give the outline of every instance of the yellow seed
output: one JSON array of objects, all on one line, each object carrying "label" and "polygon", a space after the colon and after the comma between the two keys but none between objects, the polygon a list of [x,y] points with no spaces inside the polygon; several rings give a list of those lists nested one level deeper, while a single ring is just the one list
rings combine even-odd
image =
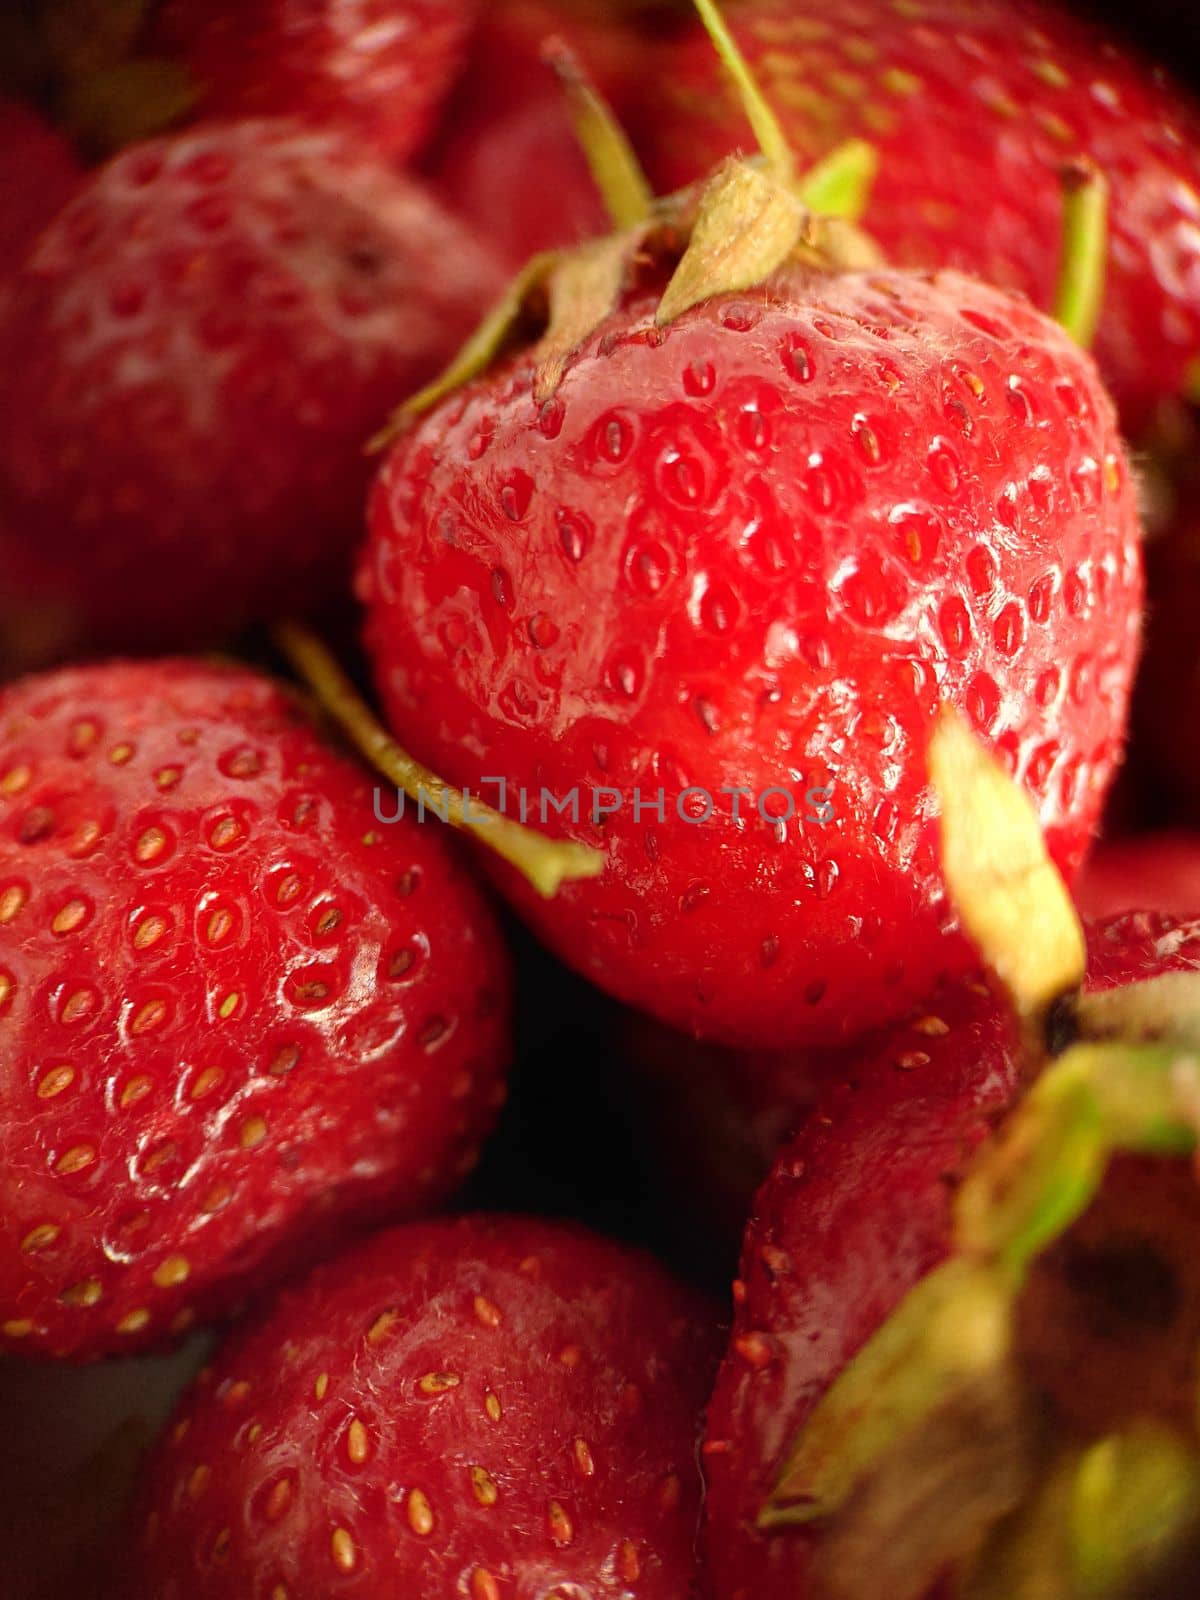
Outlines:
[{"label": "yellow seed", "polygon": [[502,1412],[501,1402],[494,1392],[490,1391],[486,1394],[484,1404],[486,1413],[493,1423],[497,1423],[501,1420]]},{"label": "yellow seed", "polygon": [[923,86],[922,80],[916,75],[898,67],[888,67],[881,73],[879,81],[885,90],[898,96],[909,97],[919,93]]},{"label": "yellow seed", "polygon": [[194,1500],[199,1499],[206,1489],[212,1477],[210,1466],[202,1464],[195,1468],[190,1477],[187,1486],[187,1494]]},{"label": "yellow seed", "polygon": [[318,1401],[323,1401],[328,1390],[329,1378],[327,1373],[321,1373],[315,1381],[314,1389],[315,1395]]},{"label": "yellow seed", "polygon": [[480,1567],[475,1569],[471,1581],[471,1588],[472,1600],[500,1600],[500,1593],[498,1585],[493,1575],[485,1569]]},{"label": "yellow seed", "polygon": [[11,977],[6,973],[0,971],[0,1009],[4,1006],[13,991],[14,986]]},{"label": "yellow seed", "polygon": [[46,1248],[53,1244],[60,1234],[59,1226],[47,1223],[33,1228],[23,1239],[21,1247],[22,1251],[28,1253],[33,1253]]},{"label": "yellow seed", "polygon": [[264,1119],[260,1117],[252,1117],[243,1124],[239,1136],[239,1142],[242,1148],[247,1150],[255,1148],[263,1143],[267,1135],[267,1125]]},{"label": "yellow seed", "polygon": [[249,1445],[255,1445],[262,1436],[263,1430],[261,1423],[253,1423],[247,1432],[246,1441]]},{"label": "yellow seed", "polygon": [[398,1319],[398,1313],[394,1310],[387,1310],[380,1315],[371,1326],[366,1335],[367,1342],[372,1345],[377,1345],[386,1337]]},{"label": "yellow seed", "polygon": [[560,1363],[569,1369],[573,1369],[578,1366],[582,1357],[582,1352],[579,1346],[575,1344],[564,1346],[558,1357]]},{"label": "yellow seed", "polygon": [[585,1477],[591,1477],[595,1472],[594,1459],[587,1443],[582,1437],[577,1437],[574,1442],[573,1450],[576,1466],[581,1475]]},{"label": "yellow seed", "polygon": [[177,1153],[177,1147],[173,1141],[165,1141],[157,1147],[143,1159],[142,1169],[145,1174],[152,1175],[169,1162]]},{"label": "yellow seed", "polygon": [[458,1374],[447,1372],[433,1372],[425,1375],[419,1380],[417,1386],[420,1392],[426,1395],[436,1395],[458,1386],[461,1380]]},{"label": "yellow seed", "polygon": [[31,780],[31,770],[26,764],[9,769],[0,781],[0,793],[7,796],[17,794],[26,788]]},{"label": "yellow seed", "polygon": [[237,821],[231,817],[225,817],[215,824],[209,835],[210,843],[214,848],[223,849],[234,843],[239,838],[241,830]]},{"label": "yellow seed", "polygon": [[285,1586],[281,1584],[277,1584],[273,1588],[271,1592],[270,1600],[288,1600],[288,1594]]},{"label": "yellow seed", "polygon": [[11,1319],[0,1325],[0,1332],[7,1337],[15,1339],[27,1337],[33,1330],[33,1323],[26,1319]]},{"label": "yellow seed", "polygon": [[159,769],[154,775],[154,780],[157,787],[164,790],[172,788],[181,780],[182,770],[176,766],[167,766]]},{"label": "yellow seed", "polygon": [[634,1583],[639,1579],[641,1571],[639,1558],[636,1546],[630,1540],[623,1540],[620,1547],[620,1574],[625,1583]]},{"label": "yellow seed", "polygon": [[223,908],[219,908],[211,915],[206,930],[206,939],[211,944],[217,944],[227,938],[233,927],[234,923],[233,917],[229,911]]},{"label": "yellow seed", "polygon": [[367,1460],[369,1453],[369,1438],[366,1428],[359,1418],[355,1418],[350,1423],[347,1434],[347,1453],[352,1462],[360,1465]]},{"label": "yellow seed", "polygon": [[54,1098],[68,1089],[75,1079],[75,1069],[68,1064],[63,1064],[50,1069],[37,1084],[37,1096],[42,1099]]},{"label": "yellow seed", "polygon": [[206,1214],[212,1214],[222,1209],[232,1199],[232,1188],[227,1184],[220,1183],[211,1187],[201,1202],[200,1209]]},{"label": "yellow seed", "polygon": [[502,1319],[502,1313],[494,1303],[482,1295],[477,1295],[474,1300],[474,1312],[479,1322],[485,1326],[493,1328],[497,1327]]},{"label": "yellow seed", "polygon": [[151,1092],[152,1086],[150,1079],[144,1075],[130,1080],[122,1092],[119,1102],[120,1108],[125,1109],[142,1099]]},{"label": "yellow seed", "polygon": [[76,1307],[92,1307],[99,1303],[102,1298],[102,1288],[100,1283],[95,1277],[81,1281],[64,1290],[60,1298],[66,1304]]},{"label": "yellow seed", "polygon": [[87,1015],[92,1008],[93,998],[90,992],[86,989],[73,992],[64,1003],[60,1016],[61,1021],[67,1026]]},{"label": "yellow seed", "polygon": [[407,1503],[407,1514],[409,1523],[413,1531],[419,1536],[425,1537],[431,1533],[434,1525],[434,1515],[428,1499],[420,1489],[414,1489],[409,1492]]},{"label": "yellow seed", "polygon": [[183,1255],[173,1255],[168,1257],[158,1266],[153,1275],[153,1281],[159,1287],[165,1289],[173,1288],[185,1283],[190,1274],[190,1264]]},{"label": "yellow seed", "polygon": [[268,1521],[276,1521],[285,1513],[291,1503],[293,1488],[291,1478],[284,1477],[277,1482],[272,1489],[266,1503],[265,1512]]},{"label": "yellow seed", "polygon": [[130,1312],[117,1323],[116,1331],[121,1334],[135,1334],[145,1329],[151,1320],[149,1311],[144,1308],[139,1308]]},{"label": "yellow seed", "polygon": [[334,1563],[341,1572],[348,1573],[354,1571],[357,1561],[357,1550],[351,1535],[344,1528],[336,1528],[331,1535],[331,1552]]},{"label": "yellow seed", "polygon": [[135,846],[135,857],[139,863],[146,864],[154,861],[162,854],[166,847],[167,841],[164,831],[156,826],[151,826],[140,836]]},{"label": "yellow seed", "polygon": [[930,1014],[919,1019],[913,1025],[915,1030],[924,1035],[933,1037],[946,1035],[950,1031],[947,1023],[940,1017]]},{"label": "yellow seed", "polygon": [[216,1088],[223,1078],[223,1071],[215,1067],[211,1067],[204,1070],[198,1075],[193,1084],[190,1097],[195,1101],[202,1099]]},{"label": "yellow seed", "polygon": [[96,1158],[95,1148],[87,1143],[71,1147],[61,1156],[55,1165],[55,1170],[61,1174],[68,1175],[81,1171],[90,1165]]},{"label": "yellow seed", "polygon": [[98,823],[93,820],[80,825],[67,849],[67,853],[76,858],[81,857],[89,853],[101,836],[101,829]]},{"label": "yellow seed", "polygon": [[135,932],[133,940],[136,949],[145,949],[151,947],[163,936],[167,929],[167,923],[162,917],[155,915],[149,915],[140,922]]},{"label": "yellow seed", "polygon": [[16,884],[9,886],[0,893],[0,924],[6,924],[12,921],[18,914],[26,903],[28,896],[27,890]]},{"label": "yellow seed", "polygon": [[138,1035],[154,1031],[163,1023],[167,1016],[168,1010],[167,1003],[159,998],[148,1002],[138,1009],[130,1025],[131,1031]]},{"label": "yellow seed", "polygon": [[238,992],[231,992],[222,1001],[218,1009],[218,1015],[223,1020],[227,1020],[237,1009],[240,998]]},{"label": "yellow seed", "polygon": [[128,763],[134,753],[134,747],[128,743],[120,743],[112,748],[109,753],[109,759],[112,764],[120,766]]},{"label": "yellow seed", "polygon": [[570,1518],[559,1501],[550,1501],[547,1513],[547,1525],[550,1537],[556,1544],[563,1545],[569,1544],[573,1541],[574,1531]]},{"label": "yellow seed", "polygon": [[214,1540],[212,1550],[212,1559],[215,1564],[222,1565],[227,1561],[232,1539],[231,1530],[227,1527],[220,1530]]},{"label": "yellow seed", "polygon": [[176,1446],[180,1444],[186,1436],[191,1426],[190,1418],[183,1418],[174,1425],[170,1435],[171,1443]]},{"label": "yellow seed", "polygon": [[224,1394],[223,1402],[227,1408],[235,1408],[243,1403],[250,1393],[251,1385],[247,1380],[240,1380],[231,1384]]},{"label": "yellow seed", "polygon": [[58,936],[63,936],[77,929],[88,917],[88,908],[85,902],[75,899],[70,901],[60,909],[51,922],[51,931]]},{"label": "yellow seed", "polygon": [[1050,59],[1040,59],[1031,63],[1032,71],[1041,81],[1051,87],[1058,88],[1065,88],[1069,86],[1071,81],[1069,74],[1056,62]]},{"label": "yellow seed", "polygon": [[473,1492],[478,1503],[485,1507],[493,1506],[498,1498],[498,1489],[494,1480],[483,1466],[474,1465],[469,1468]]}]

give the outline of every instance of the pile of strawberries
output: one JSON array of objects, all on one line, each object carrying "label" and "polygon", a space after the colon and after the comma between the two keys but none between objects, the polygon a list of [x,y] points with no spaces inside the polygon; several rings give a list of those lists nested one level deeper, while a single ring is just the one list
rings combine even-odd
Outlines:
[{"label": "pile of strawberries", "polygon": [[1200,1572],[1200,756],[1190,732],[1200,701],[1200,101],[1141,50],[1133,20],[1032,0],[542,0],[42,0],[0,23],[0,1561],[2,1600],[1113,1600],[1197,1593]]}]

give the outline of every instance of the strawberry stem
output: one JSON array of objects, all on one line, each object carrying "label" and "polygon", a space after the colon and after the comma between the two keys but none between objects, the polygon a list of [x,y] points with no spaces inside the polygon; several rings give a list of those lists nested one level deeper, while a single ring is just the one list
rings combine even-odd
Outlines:
[{"label": "strawberry stem", "polygon": [[411,799],[430,805],[454,827],[469,832],[519,871],[542,897],[553,898],[564,881],[598,876],[606,863],[602,852],[576,842],[550,840],[448,784],[406,752],[382,727],[326,646],[308,630],[294,623],[283,623],[275,631],[276,644],[299,675],[307,682],[323,706],[367,760]]},{"label": "strawberry stem", "polygon": [[840,218],[849,222],[857,222],[865,212],[879,164],[876,148],[865,140],[851,139],[838,145],[804,174],[795,186],[796,196],[805,207],[823,216]]},{"label": "strawberry stem", "polygon": [[621,231],[650,221],[654,194],[630,143],[613,112],[586,73],[577,56],[561,38],[548,39],[542,49],[542,58],[554,71],[564,89],[578,139],[613,226]]},{"label": "strawberry stem", "polygon": [[1103,173],[1089,161],[1080,159],[1062,172],[1062,255],[1053,311],[1055,318],[1083,349],[1091,346],[1100,316],[1104,296],[1108,238],[1108,183]]},{"label": "strawberry stem", "polygon": [[793,154],[780,124],[757,83],[742,53],[729,30],[715,0],[694,0],[695,8],[720,60],[736,86],[745,116],[751,127],[761,152],[777,179],[790,186],[795,181],[795,167]]}]

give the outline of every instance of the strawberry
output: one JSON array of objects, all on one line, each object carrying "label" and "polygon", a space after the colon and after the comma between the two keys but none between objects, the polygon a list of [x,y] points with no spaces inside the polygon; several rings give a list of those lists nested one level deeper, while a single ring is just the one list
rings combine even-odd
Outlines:
[{"label": "strawberry", "polygon": [[1147,547],[1148,586],[1153,599],[1153,628],[1148,632],[1146,656],[1134,699],[1134,725],[1139,754],[1148,770],[1166,787],[1170,810],[1185,824],[1200,818],[1200,750],[1189,731],[1200,707],[1200,658],[1195,625],[1196,609],[1200,602],[1200,521],[1189,507],[1200,483],[1190,462],[1180,478],[1184,508]]},{"label": "strawberry", "polygon": [[[913,5],[867,0],[835,8],[824,0],[746,0],[728,9],[731,27],[781,119],[797,155],[810,162],[852,134],[873,140],[882,159],[865,223],[893,263],[925,267],[955,265],[1049,305],[1055,277],[1059,170],[1082,153],[1108,174],[1112,187],[1113,246],[1097,356],[1131,437],[1148,427],[1160,402],[1187,391],[1200,340],[1200,122],[1193,100],[1123,44],[1042,0],[925,0]],[[638,131],[652,178],[668,186],[692,180],[725,153],[746,145],[750,133],[702,31],[693,25],[659,57],[653,120]]]},{"label": "strawberry", "polygon": [[467,67],[426,166],[432,185],[448,207],[468,221],[515,272],[536,251],[606,233],[608,220],[573,126],[565,94],[542,59],[542,47],[551,37],[568,40],[610,102],[622,113],[631,109],[648,45],[620,18],[570,10],[554,0],[502,0],[489,6],[478,28]]},{"label": "strawberry", "polygon": [[236,0],[165,0],[150,26],[146,49],[183,61],[199,90],[198,112],[206,118],[275,115],[292,116],[310,125],[343,127],[361,144],[392,160],[410,157],[423,141],[460,64],[473,19],[475,0]]},{"label": "strawberry", "polygon": [[199,1318],[213,1318],[357,1219],[419,1210],[448,1192],[469,1166],[501,1096],[507,1032],[507,963],[485,908],[432,826],[376,822],[368,776],[321,740],[291,695],[249,670],[170,660],[76,668],[20,681],[0,693],[0,1026],[4,1044],[0,1129],[0,1346],[79,1358],[161,1344]]},{"label": "strawberry", "polygon": [[472,1216],[388,1230],[284,1292],[274,1308],[234,1335],[182,1406],[148,1467],[135,1526],[128,1598],[287,1594],[290,1600],[402,1594],[409,1600],[577,1595],[609,1600],[684,1600],[693,1593],[694,1544],[700,1489],[695,1453],[699,1414],[712,1376],[713,1330],[708,1307],[640,1254],[574,1228],[512,1218]]},{"label": "strawberry", "polygon": [[1087,861],[1076,887],[1076,899],[1084,914],[1091,917],[1108,917],[1149,905],[1178,916],[1200,914],[1200,837],[1180,829],[1142,836],[1121,837],[1103,840]]},{"label": "strawberry", "polygon": [[0,98],[0,192],[5,197],[0,219],[0,258],[6,265],[6,271],[12,271],[40,230],[61,208],[83,182],[82,170],[69,145],[32,107],[21,101]]},{"label": "strawberry", "polygon": [[[733,1334],[709,1413],[705,1451],[707,1556],[714,1600],[774,1600],[884,1593],[902,1600],[934,1589],[892,1587],[885,1571],[874,1590],[832,1571],[831,1541],[845,1558],[836,1523],[781,1516],[770,1529],[758,1523],[765,1504],[782,1496],[784,1466],[824,1394],[904,1300],[950,1254],[953,1199],[995,1121],[1012,1102],[1019,1081],[1016,1030],[1009,1010],[988,985],[974,981],[946,986],[903,1025],[873,1038],[778,1160],[756,1203],[743,1246]],[[1028,1295],[1025,1327],[1038,1340],[1040,1373],[1058,1401],[1072,1388],[1089,1425],[1105,1410],[1104,1388],[1142,1403],[1144,1386],[1130,1371],[1163,1374],[1177,1339],[1200,1333],[1200,1286],[1181,1273],[1175,1311],[1160,1328],[1148,1296],[1164,1271],[1173,1284],[1177,1266],[1160,1260],[1154,1230],[1164,1163],[1126,1157],[1114,1168],[1100,1210],[1065,1242]],[[1139,912],[1092,927],[1087,994],[1112,994],[1120,984],[1200,969],[1200,923]],[[1055,1298],[1055,1274],[1071,1261],[1088,1311],[1108,1330],[1080,1362],[1069,1310]],[[1047,1459],[1081,1418],[1073,1413],[1052,1430]],[[1188,1229],[1200,1225],[1194,1189]],[[956,1495],[948,1487],[942,1505],[947,1519]],[[1062,1315],[1049,1321],[1042,1315],[1049,1300]],[[1081,1593],[1051,1585],[1038,1593]],[[1069,1371],[1059,1364],[1068,1350],[1075,1359]],[[1194,1182],[1184,1169],[1177,1176],[1188,1189]]]},{"label": "strawberry", "polygon": [[29,587],[5,588],[0,624],[40,617],[45,651],[86,643],[124,648],[219,635],[247,619],[320,599],[342,572],[367,475],[362,442],[386,410],[451,352],[496,286],[492,262],[425,192],[331,134],[265,120],[204,128],[136,146],[106,165],[42,235],[12,287],[0,324],[8,393],[0,424],[0,524]]},{"label": "strawberry", "polygon": [[[499,796],[606,852],[605,874],[542,902],[508,879],[504,886],[554,952],[609,991],[678,1027],[729,1043],[772,1047],[833,1041],[905,1010],[967,952],[942,937],[947,916],[921,758],[939,699],[962,706],[1035,795],[1058,862],[1077,866],[1120,750],[1141,597],[1136,509],[1113,409],[1087,356],[1023,299],[956,274],[836,266],[837,232],[816,251],[776,249],[773,271],[757,267],[768,244],[744,215],[822,229],[759,169],[725,167],[700,198],[681,196],[627,233],[551,266],[541,292],[553,309],[545,336],[419,415],[411,408],[373,490],[358,582],[374,674],[391,726],[425,758],[494,801]],[[710,237],[719,263],[736,263],[740,288],[706,274]],[[664,251],[692,239],[664,294]]]}]

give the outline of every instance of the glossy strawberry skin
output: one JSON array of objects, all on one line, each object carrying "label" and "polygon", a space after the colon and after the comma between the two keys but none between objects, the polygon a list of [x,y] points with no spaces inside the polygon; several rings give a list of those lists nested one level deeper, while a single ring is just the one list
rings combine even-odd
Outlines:
[{"label": "glossy strawberry skin", "polygon": [[154,18],[148,47],[185,63],[201,93],[197,110],[206,118],[289,115],[313,126],[339,126],[382,157],[398,160],[411,156],[424,140],[461,61],[474,17],[475,0],[236,0],[168,0]]},{"label": "glossy strawberry skin", "polygon": [[707,1304],[673,1283],[650,1259],[574,1228],[501,1217],[468,1217],[387,1231],[283,1293],[274,1308],[234,1336],[182,1407],[151,1463],[129,1545],[135,1554],[127,1600],[269,1594],[279,1584],[292,1600],[404,1594],[408,1599],[535,1600],[554,1592],[614,1600],[686,1600],[692,1591],[700,1487],[695,1444],[715,1356],[714,1324]]},{"label": "glossy strawberry skin", "polygon": [[83,171],[67,142],[31,107],[17,100],[0,99],[0,192],[5,197],[0,217],[0,256],[6,276],[13,271],[38,233],[83,183]]},{"label": "glossy strawberry skin", "polygon": [[0,433],[0,521],[23,583],[5,587],[0,622],[25,625],[32,611],[42,617],[46,652],[86,644],[126,650],[218,637],[245,620],[321,601],[348,565],[369,472],[363,443],[393,405],[447,359],[497,285],[492,261],[424,192],[333,135],[264,120],[208,127],[136,146],[107,164],[43,234],[13,286],[0,329],[8,387]]},{"label": "glossy strawberry skin", "polygon": [[[966,951],[944,939],[945,906],[923,763],[927,735],[939,698],[960,705],[1033,793],[1059,864],[1077,866],[1120,749],[1141,604],[1138,541],[1131,487],[1110,404],[1087,357],[1025,303],[961,277],[888,273],[780,280],[745,297],[713,299],[658,331],[651,299],[634,297],[571,356],[558,394],[539,408],[525,356],[446,402],[399,441],[374,488],[358,589],[367,606],[367,646],[391,726],[439,769],[475,788],[499,775],[537,811],[543,786],[558,800],[580,790],[580,823],[546,810],[546,823],[603,848],[606,873],[541,902],[509,880],[504,887],[555,952],[607,990],[681,1028],[725,1042],[769,1046],[832,1041],[903,1010]],[[755,803],[774,785],[790,793],[797,817],[779,830]],[[678,807],[688,785],[713,797],[711,822],[680,821]],[[591,796],[608,786],[625,794],[624,809],[593,827]],[[831,784],[834,816],[823,825],[804,797]],[[635,788],[649,807],[664,790],[665,819],[632,809]],[[736,822],[727,786],[750,791]],[[767,795],[768,817],[787,801]]]},{"label": "glossy strawberry skin", "polygon": [[[733,1334],[709,1410],[704,1457],[707,1486],[705,1546],[713,1600],[808,1600],[807,1576],[820,1533],[793,1529],[767,1537],[754,1526],[793,1439],[825,1389],[916,1283],[947,1255],[953,1189],[980,1143],[1019,1090],[1012,1018],[981,982],[950,983],[901,1025],[867,1041],[848,1073],[784,1150],[759,1194],[744,1238]],[[1090,928],[1088,989],[1102,989],[1167,971],[1194,971],[1200,961],[1200,922],[1184,922],[1156,913],[1132,913]]]},{"label": "glossy strawberry skin", "polygon": [[565,93],[542,56],[543,43],[552,37],[566,41],[621,120],[629,116],[638,84],[643,83],[649,45],[615,17],[595,15],[548,0],[492,0],[475,34],[468,64],[427,162],[428,177],[440,199],[477,231],[514,271],[536,252],[605,234],[611,225],[574,130]]},{"label": "glossy strawberry skin", "polygon": [[[1081,153],[1096,161],[1112,182],[1112,234],[1104,315],[1095,350],[1131,438],[1147,427],[1160,400],[1182,394],[1200,345],[1200,121],[1193,103],[1160,72],[1062,10],[1030,0],[927,0],[906,8],[884,0],[858,0],[834,9],[826,0],[751,0],[730,10],[730,23],[802,163],[810,162],[847,136],[864,136],[879,149],[880,168],[865,222],[895,265],[960,267],[992,282],[1022,290],[1049,307],[1059,266],[1060,169]],[[643,152],[655,181],[668,188],[693,179],[731,150],[754,144],[705,35],[694,25],[658,61],[662,98],[644,132]]]},{"label": "glossy strawberry skin", "polygon": [[417,1212],[449,1192],[469,1166],[501,1095],[507,1052],[508,975],[503,951],[483,904],[433,825],[376,823],[369,775],[323,743],[289,694],[254,672],[179,661],[85,667],[20,681],[0,695],[0,1036],[4,1040],[0,1129],[0,1346],[78,1359],[161,1344],[195,1320],[219,1315],[357,1219]]}]

